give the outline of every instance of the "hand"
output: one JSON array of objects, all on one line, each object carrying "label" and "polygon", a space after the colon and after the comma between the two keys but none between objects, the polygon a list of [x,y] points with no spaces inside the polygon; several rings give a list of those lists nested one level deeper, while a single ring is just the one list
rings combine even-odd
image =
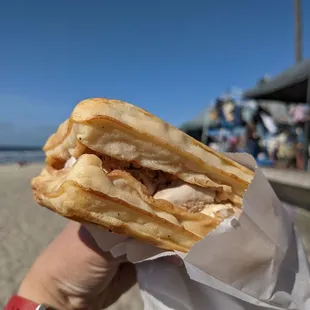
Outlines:
[{"label": "hand", "polygon": [[115,301],[126,291],[136,283],[136,277],[134,265],[121,260],[117,260],[108,253],[102,251],[88,231],[80,224],[71,221],[66,227],[37,259],[21,284],[18,294],[21,296],[36,302],[50,305],[56,309],[66,309],[70,310],[85,309],[93,310],[100,309],[107,307]]}]

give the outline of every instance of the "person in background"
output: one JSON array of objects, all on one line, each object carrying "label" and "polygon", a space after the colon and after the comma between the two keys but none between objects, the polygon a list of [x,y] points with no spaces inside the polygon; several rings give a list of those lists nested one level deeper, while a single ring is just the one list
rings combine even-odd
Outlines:
[{"label": "person in background", "polygon": [[278,158],[277,154],[278,154],[279,147],[279,143],[278,141],[274,141],[273,146],[272,144],[272,148],[270,148],[270,155],[269,155],[271,160],[276,161]]},{"label": "person in background", "polygon": [[302,127],[298,126],[297,126],[295,130],[296,136],[296,168],[302,170],[304,169],[303,153],[304,149],[303,147],[304,139],[304,132]]},{"label": "person in background", "polygon": [[239,144],[240,142],[240,138],[236,136],[233,136],[228,139],[228,147],[226,151],[228,152],[237,153],[235,152],[240,152]]},{"label": "person in background", "polygon": [[254,124],[247,124],[246,129],[246,152],[247,152],[253,156],[256,159],[258,155],[260,152],[260,143],[259,145],[260,139],[256,131],[256,128]]},{"label": "person in background", "polygon": [[290,129],[286,129],[279,135],[278,136],[279,146],[277,154],[278,159],[277,163],[277,167],[282,168],[295,168],[296,166],[296,139],[293,135]]}]

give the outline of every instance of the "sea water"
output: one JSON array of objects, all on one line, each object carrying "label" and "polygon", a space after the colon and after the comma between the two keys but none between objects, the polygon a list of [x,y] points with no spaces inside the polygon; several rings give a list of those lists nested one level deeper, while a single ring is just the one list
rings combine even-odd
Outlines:
[{"label": "sea water", "polygon": [[43,162],[45,157],[44,151],[40,150],[11,150],[7,149],[9,150],[0,150],[0,164],[13,163],[20,163],[20,162],[24,163]]}]

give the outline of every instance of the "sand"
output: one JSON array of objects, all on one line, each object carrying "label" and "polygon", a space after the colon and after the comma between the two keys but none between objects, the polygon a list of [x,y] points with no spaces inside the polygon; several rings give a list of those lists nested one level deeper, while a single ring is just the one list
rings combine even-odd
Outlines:
[{"label": "sand", "polygon": [[[68,221],[44,208],[37,206],[33,199],[30,186],[30,181],[33,176],[37,175],[42,168],[42,164],[32,164],[21,168],[16,165],[6,165],[0,166],[0,309],[3,309],[5,304],[9,298],[17,289],[26,272],[37,256],[61,230]],[[136,310],[143,309],[142,302],[137,285],[130,291],[123,295],[121,299],[109,308],[111,310],[132,309]]]},{"label": "sand", "polygon": [[[41,207],[37,206],[32,197],[30,186],[30,181],[32,177],[38,174],[42,167],[42,164],[34,164],[21,168],[16,165],[10,165],[0,166],[0,309],[2,309],[10,296],[16,291],[21,280],[36,257],[48,244],[66,224],[67,220]],[[124,295],[119,301],[109,308],[111,310],[131,309],[138,310],[143,308],[141,299],[138,287],[134,287],[131,291]],[[306,246],[310,255],[310,212],[295,208],[296,216],[296,223],[299,228]]]}]

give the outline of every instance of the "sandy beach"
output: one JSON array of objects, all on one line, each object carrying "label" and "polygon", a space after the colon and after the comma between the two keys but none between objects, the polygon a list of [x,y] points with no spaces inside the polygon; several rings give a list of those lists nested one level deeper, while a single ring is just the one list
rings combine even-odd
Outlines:
[{"label": "sandy beach", "polygon": [[[44,208],[37,206],[33,199],[30,185],[30,181],[32,177],[38,174],[42,167],[42,164],[32,164],[21,168],[16,165],[8,165],[0,166],[0,197],[1,201],[0,214],[0,292],[0,308],[2,309],[7,300],[16,290],[21,280],[36,257],[42,250],[56,235],[64,226],[68,221]],[[130,309],[138,310],[143,308],[141,299],[138,287],[134,287],[131,291],[124,295],[119,301],[108,309]],[[296,222],[303,236],[303,240],[310,255],[310,219],[309,212],[295,208],[296,214]]]},{"label": "sandy beach", "polygon": [[[21,168],[16,165],[0,165],[0,241],[0,309],[3,309],[5,304],[9,298],[17,289],[23,277],[36,257],[66,224],[67,220],[60,217],[44,208],[37,206],[33,199],[30,185],[30,181],[32,177],[38,174],[42,167],[42,164],[32,164]],[[127,293],[117,302],[108,309],[113,310],[132,309],[136,310],[143,309],[142,303],[138,287],[135,287]]]}]

